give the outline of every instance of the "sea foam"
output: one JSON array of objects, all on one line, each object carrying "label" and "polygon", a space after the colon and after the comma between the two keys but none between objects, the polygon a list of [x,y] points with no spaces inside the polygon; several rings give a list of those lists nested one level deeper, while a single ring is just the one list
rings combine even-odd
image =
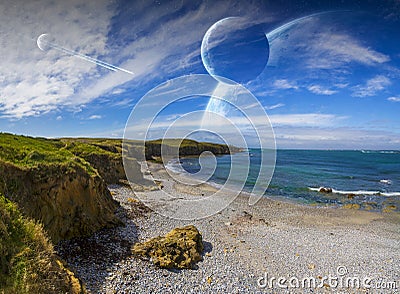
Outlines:
[{"label": "sea foam", "polygon": [[[332,193],[339,194],[347,195],[351,194],[356,195],[373,195],[389,197],[393,197],[400,196],[400,192],[386,192],[376,191],[362,190],[348,191],[332,189]],[[319,192],[319,191],[321,187],[318,188],[308,187],[309,190]]]}]

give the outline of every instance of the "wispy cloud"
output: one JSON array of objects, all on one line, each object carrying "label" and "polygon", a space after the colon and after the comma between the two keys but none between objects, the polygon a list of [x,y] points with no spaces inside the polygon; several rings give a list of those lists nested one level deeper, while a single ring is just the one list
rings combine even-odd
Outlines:
[{"label": "wispy cloud", "polygon": [[305,126],[289,127],[279,127],[274,129],[278,148],[295,148],[318,149],[394,149],[398,149],[400,142],[400,134],[386,131],[375,131],[346,127],[326,127],[318,128]]},{"label": "wispy cloud", "polygon": [[294,114],[274,115],[270,115],[269,117],[274,127],[279,126],[316,126],[320,127],[325,126],[334,126],[339,124],[343,120],[347,118],[343,116],[339,116],[332,114],[306,113],[308,114]]},{"label": "wispy cloud", "polygon": [[[318,127],[337,126],[348,117],[331,114],[307,113],[305,114],[279,114],[269,115],[269,119],[273,126],[273,127],[284,126],[299,126]],[[240,128],[245,128],[249,126],[250,122],[257,125],[265,125],[267,121],[267,116],[260,116],[248,118],[243,116],[227,117],[217,117],[213,116],[213,120],[204,124],[203,117],[202,115],[193,115],[188,119],[176,121],[174,127],[187,129],[198,128],[199,126],[210,125],[214,128],[219,128],[222,132],[226,132],[228,127],[232,127],[232,124]],[[166,129],[171,126],[173,120],[181,117],[179,116],[167,116],[163,117],[159,116],[155,122],[151,126],[151,128],[161,130]],[[147,130],[149,125],[139,123],[132,126],[137,132]]]},{"label": "wispy cloud", "polygon": [[381,64],[390,61],[390,57],[384,54],[367,47],[351,36],[344,33],[331,34],[333,32],[320,32],[313,41],[313,43],[307,45],[310,49],[309,53],[313,55],[313,58],[309,58],[308,67],[329,69],[332,68],[336,68],[348,63],[353,62],[372,66]]},{"label": "wispy cloud", "polygon": [[300,88],[296,85],[296,83],[288,81],[287,79],[279,79],[274,81],[273,86],[274,87],[277,89],[296,89]]},{"label": "wispy cloud", "polygon": [[103,117],[100,115],[92,115],[87,119],[91,120],[95,120],[100,119]]},{"label": "wispy cloud", "polygon": [[282,103],[279,103],[274,105],[268,106],[266,106],[265,109],[267,110],[271,110],[283,107],[286,105]]},{"label": "wispy cloud", "polygon": [[322,95],[332,95],[338,92],[335,90],[328,89],[323,87],[319,85],[312,85],[307,88],[310,92],[311,92],[315,94]]},{"label": "wispy cloud", "polygon": [[373,96],[384,89],[391,84],[391,81],[386,77],[382,75],[378,75],[368,80],[365,85],[359,85],[355,87],[354,88],[353,96],[358,97],[364,97]]},{"label": "wispy cloud", "polygon": [[[109,73],[94,81],[83,91],[78,94],[79,97],[93,99],[110,92],[115,88],[129,82],[132,85],[137,86],[138,84],[142,85],[159,78],[171,78],[183,69],[200,61],[194,58],[200,56],[200,47],[204,34],[211,25],[221,18],[225,13],[231,4],[227,2],[213,2],[213,9],[209,9],[207,2],[203,2],[196,10],[189,10],[185,13],[172,17],[166,17],[162,12],[158,17],[159,19],[166,18],[162,26],[155,26],[153,15],[148,14],[142,6],[137,11],[143,11],[143,20],[137,22],[140,27],[134,27],[131,29],[139,32],[144,31],[149,32],[134,39],[134,41],[129,40],[119,52],[116,52],[116,60],[125,60],[120,66],[127,69],[136,72],[134,77],[127,76],[120,73]],[[253,18],[255,23],[258,18],[256,14]],[[254,11],[249,8],[249,11]]]},{"label": "wispy cloud", "polygon": [[[131,10],[137,12],[134,18],[120,17],[125,11],[118,11],[116,2],[103,0],[95,1],[62,1],[40,0],[33,2],[21,2],[16,4],[10,0],[0,2],[0,20],[7,25],[7,30],[1,30],[2,45],[0,51],[2,58],[2,65],[0,69],[0,112],[3,117],[16,118],[41,115],[56,110],[72,110],[106,95],[119,95],[126,89],[143,89],[147,83],[172,78],[179,72],[199,62],[200,46],[204,34],[213,23],[221,18],[235,4],[222,1],[211,4],[204,2],[200,4],[191,4],[179,15],[170,9],[170,3],[162,3],[157,7],[151,2],[142,2],[134,1],[130,4]],[[42,33],[47,33],[54,37],[54,42],[61,46],[134,72],[134,76],[121,72],[111,72],[94,64],[52,49],[44,52],[37,48],[36,39]],[[260,14],[250,3],[249,13],[254,19],[262,19]],[[118,43],[113,40],[114,36],[118,36]],[[180,9],[178,4],[175,9]]]},{"label": "wispy cloud", "polygon": [[400,97],[390,97],[386,100],[393,102],[400,102]]},{"label": "wispy cloud", "polygon": [[[285,38],[276,38],[270,45],[270,52],[269,65],[275,67],[287,60],[287,56],[296,56],[296,62],[309,69],[319,70],[330,69],[342,69],[346,67],[351,63],[356,63],[369,66],[378,66],[391,60],[389,56],[373,49],[369,45],[364,43],[350,32],[342,27],[338,27],[334,17],[322,17],[315,15],[290,28],[290,33],[285,34]],[[332,27],[336,28],[332,32]],[[349,17],[355,16],[350,14]]]},{"label": "wispy cloud", "polygon": [[25,2],[1,1],[0,6],[0,18],[3,24],[7,24],[7,31],[1,30],[2,46],[0,46],[0,56],[2,56],[2,65],[0,69],[1,82],[0,93],[0,111],[5,117],[16,118],[40,115],[57,109],[61,106],[71,107],[85,102],[72,99],[82,80],[98,75],[100,71],[95,64],[81,60],[73,56],[66,55],[56,50],[42,51],[36,46],[36,38],[43,33],[49,33],[62,46],[96,58],[107,53],[105,36],[107,35],[111,18],[115,12],[108,1],[85,2],[40,0],[33,2]]}]

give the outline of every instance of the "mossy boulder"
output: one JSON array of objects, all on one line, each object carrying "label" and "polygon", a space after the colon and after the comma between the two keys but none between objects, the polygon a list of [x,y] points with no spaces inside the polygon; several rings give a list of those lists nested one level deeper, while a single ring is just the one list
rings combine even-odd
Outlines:
[{"label": "mossy boulder", "polygon": [[204,249],[202,240],[202,236],[196,227],[191,225],[180,228],[176,228],[172,230],[164,236],[159,236],[143,243],[136,243],[132,249],[133,254],[147,258],[151,258],[152,262],[156,265],[163,268],[192,269],[196,262],[202,260],[202,254]]}]

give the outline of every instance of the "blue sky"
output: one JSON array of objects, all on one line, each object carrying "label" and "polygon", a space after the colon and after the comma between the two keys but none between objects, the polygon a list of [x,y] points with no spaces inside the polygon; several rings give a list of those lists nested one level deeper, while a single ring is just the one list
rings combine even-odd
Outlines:
[{"label": "blue sky", "polygon": [[[400,1],[207,1],[51,1],[39,0],[35,2],[17,1],[1,1],[0,6],[0,33],[2,64],[0,70],[0,131],[36,136],[57,137],[69,136],[122,137],[129,116],[134,106],[147,92],[168,80],[191,74],[209,74],[201,58],[201,48],[204,35],[217,22],[230,17],[226,27],[218,26],[210,39],[209,50],[216,48],[214,69],[216,73],[229,77],[229,70],[234,70],[233,78],[239,77],[242,65],[243,75],[251,74],[240,82],[258,99],[268,115],[275,133],[278,148],[400,149]],[[135,74],[110,70],[55,49],[41,51],[36,44],[37,37],[47,33],[57,45],[128,70]],[[157,119],[166,123],[189,112],[205,109],[208,100],[203,98],[186,103],[177,103],[165,109]],[[268,61],[266,68],[258,66],[267,60],[263,54],[266,42],[259,39],[260,33],[268,37]],[[253,50],[247,46],[253,43],[260,47]],[[244,60],[246,51],[251,53],[248,60]],[[249,63],[256,71],[249,71]]]}]

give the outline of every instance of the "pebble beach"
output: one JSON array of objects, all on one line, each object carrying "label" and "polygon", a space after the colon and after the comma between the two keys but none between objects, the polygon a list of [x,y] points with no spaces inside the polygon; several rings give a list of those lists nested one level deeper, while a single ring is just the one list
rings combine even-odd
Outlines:
[{"label": "pebble beach", "polygon": [[[334,291],[341,293],[396,293],[400,287],[400,217],[396,212],[382,213],[340,208],[306,206],[263,197],[255,206],[249,206],[247,194],[240,194],[231,205],[217,214],[200,220],[186,221],[168,218],[154,212],[141,203],[134,192],[128,186],[109,186],[112,196],[122,205],[117,213],[126,226],[103,230],[90,237],[63,241],[56,248],[57,252],[82,281],[89,293],[330,293]],[[151,261],[132,256],[130,249],[134,243],[165,234],[175,227],[180,227],[194,224],[202,234],[204,246],[203,260],[190,270],[175,270],[161,269],[153,265]],[[149,168],[154,178],[160,181],[165,191],[180,195],[203,196],[213,192],[215,188],[206,184],[191,186],[175,182],[160,165],[152,163]],[[141,197],[155,193],[160,191],[141,192]]]}]

